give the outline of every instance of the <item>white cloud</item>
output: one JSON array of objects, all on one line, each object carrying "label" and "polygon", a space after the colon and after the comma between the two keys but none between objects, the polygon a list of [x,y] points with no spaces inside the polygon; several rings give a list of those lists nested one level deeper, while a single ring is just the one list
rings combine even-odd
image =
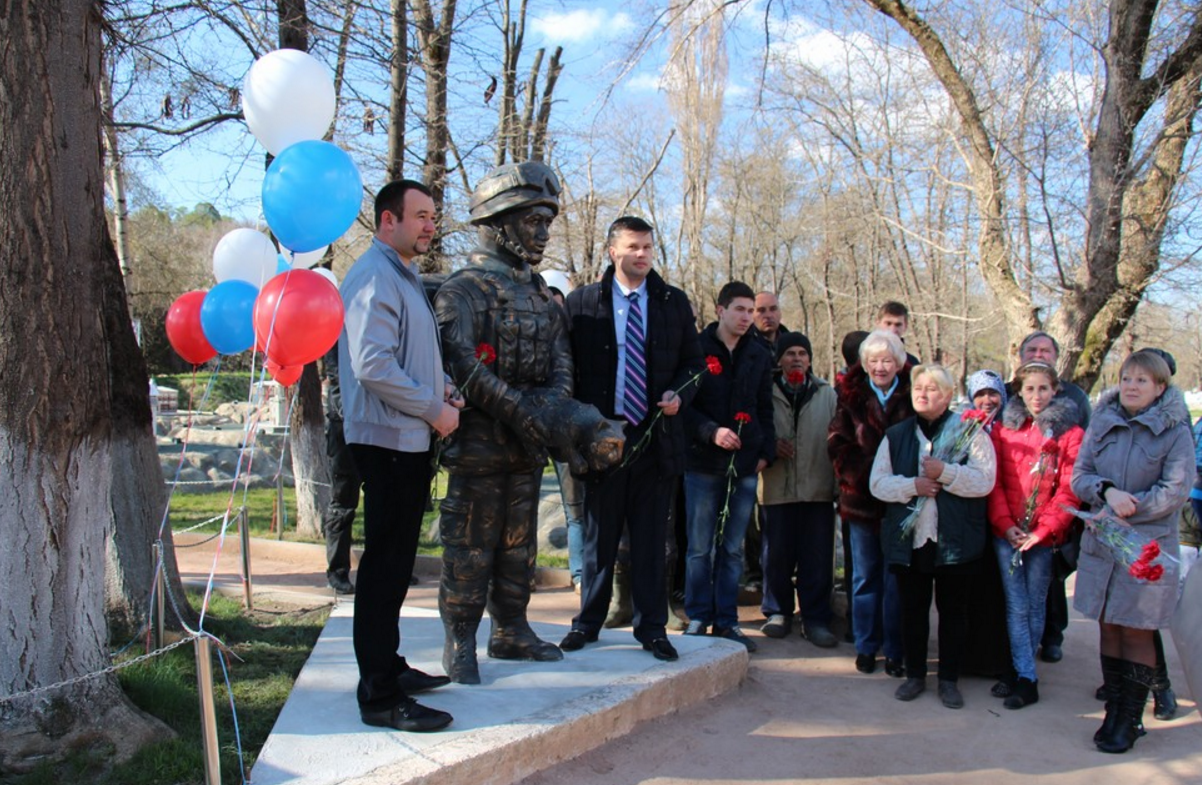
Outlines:
[{"label": "white cloud", "polygon": [[564,42],[580,42],[598,38],[610,38],[633,27],[633,21],[628,14],[621,12],[611,15],[606,9],[594,8],[592,9],[578,9],[563,13],[553,13],[531,19],[532,29],[549,41]]},{"label": "white cloud", "polygon": [[663,86],[663,74],[656,72],[641,72],[633,75],[625,81],[628,89],[639,91],[659,91]]}]

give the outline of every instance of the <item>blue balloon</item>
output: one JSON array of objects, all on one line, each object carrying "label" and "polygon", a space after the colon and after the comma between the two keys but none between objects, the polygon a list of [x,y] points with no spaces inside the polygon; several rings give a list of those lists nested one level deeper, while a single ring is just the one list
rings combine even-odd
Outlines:
[{"label": "blue balloon", "polygon": [[358,218],[363,198],[362,182],[358,169],[348,154],[336,145],[325,141],[310,140],[296,143],[286,148],[273,160],[266,173],[262,188],[262,198],[264,213],[270,227],[283,246],[297,253],[312,251],[332,243],[344,234]]},{"label": "blue balloon", "polygon": [[276,274],[282,274],[292,269],[291,265],[287,258],[282,253],[277,255],[277,270]]},{"label": "blue balloon", "polygon": [[253,309],[259,290],[245,281],[227,280],[216,285],[206,294],[200,310],[200,319],[202,331],[212,347],[224,355],[237,354],[250,348],[254,343]]}]

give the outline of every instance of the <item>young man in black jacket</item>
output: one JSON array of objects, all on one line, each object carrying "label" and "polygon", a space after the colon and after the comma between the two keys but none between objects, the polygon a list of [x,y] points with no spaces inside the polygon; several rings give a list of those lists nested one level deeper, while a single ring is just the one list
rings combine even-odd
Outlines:
[{"label": "young man in black jacket", "polygon": [[574,290],[566,299],[575,372],[575,397],[600,409],[606,416],[626,423],[626,456],[619,467],[585,476],[585,517],[581,609],[559,647],[572,652],[597,639],[611,599],[615,557],[624,525],[629,531],[635,638],[658,659],[676,660],[677,653],[666,637],[667,604],[664,554],[670,495],[664,492],[684,470],[685,439],[682,411],[696,392],[703,365],[690,303],[682,290],[667,285],[652,269],[654,247],[652,227],[640,218],[620,217],[610,227],[607,244],[611,263],[600,282]]},{"label": "young man in black jacket", "polygon": [[774,460],[775,450],[771,377],[774,360],[766,348],[749,333],[755,303],[753,291],[743,282],[730,282],[720,290],[717,305],[718,321],[703,329],[700,340],[708,364],[713,357],[721,367],[720,373],[706,375],[684,419],[691,441],[685,478],[687,504],[688,552],[686,564],[686,613],[691,620],[685,634],[702,635],[711,624],[715,635],[734,640],[753,652],[757,646],[738,629],[737,601],[739,580],[743,562],[743,542],[755,499],[758,474]]}]

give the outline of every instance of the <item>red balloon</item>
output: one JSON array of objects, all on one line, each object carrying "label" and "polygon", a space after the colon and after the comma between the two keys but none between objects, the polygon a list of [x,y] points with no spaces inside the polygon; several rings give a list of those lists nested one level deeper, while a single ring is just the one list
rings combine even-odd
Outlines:
[{"label": "red balloon", "polygon": [[274,277],[263,286],[255,304],[254,325],[259,342],[265,346],[266,356],[282,367],[301,366],[319,359],[335,344],[342,329],[344,312],[342,300],[336,287],[321,275],[307,270],[293,270]]},{"label": "red balloon", "polygon": [[173,349],[186,361],[194,365],[203,364],[217,355],[217,351],[208,343],[201,326],[200,311],[207,292],[200,290],[185,293],[176,299],[170,307],[166,317],[166,335]]},{"label": "red balloon", "polygon": [[285,387],[289,387],[296,383],[300,378],[304,369],[304,365],[288,366],[282,366],[268,358],[265,363],[265,368],[274,380]]}]

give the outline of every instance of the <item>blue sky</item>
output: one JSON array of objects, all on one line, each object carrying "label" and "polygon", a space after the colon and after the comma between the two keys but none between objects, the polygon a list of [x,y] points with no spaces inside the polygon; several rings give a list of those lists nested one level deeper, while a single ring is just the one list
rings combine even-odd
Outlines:
[{"label": "blue sky", "polygon": [[[557,102],[552,121],[564,123],[566,118],[587,125],[600,108],[599,95],[618,77],[628,49],[626,41],[646,22],[623,10],[630,4],[614,2],[533,2],[529,8],[527,38],[520,70],[524,74],[536,48],[563,46],[565,67],[556,91]],[[224,213],[252,222],[259,216],[265,152],[241,122],[229,122],[159,156],[132,162],[135,170],[161,203],[187,209],[200,202],[212,202]],[[655,57],[648,57],[624,77],[623,92],[654,95],[658,78]],[[500,59],[500,35],[481,18],[474,33],[476,57]],[[451,80],[465,68],[478,75],[465,49],[452,48]],[[490,108],[480,110],[481,122],[495,121],[495,99]],[[480,95],[472,84],[461,83],[456,86],[465,94]],[[382,147],[386,138],[379,132],[368,141]],[[368,188],[375,184],[374,172],[363,171]],[[242,73],[251,65],[247,57]]]}]

